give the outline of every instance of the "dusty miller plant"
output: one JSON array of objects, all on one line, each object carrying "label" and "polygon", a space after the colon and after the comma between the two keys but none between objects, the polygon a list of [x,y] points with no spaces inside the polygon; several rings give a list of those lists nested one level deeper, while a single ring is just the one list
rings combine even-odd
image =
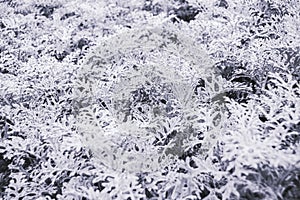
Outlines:
[{"label": "dusty miller plant", "polygon": [[47,0],[30,1],[2,0],[0,4],[0,199],[194,199],[299,199],[300,178],[299,161],[299,66],[300,61],[299,44],[299,3],[295,0],[286,1],[272,0],[176,0],[172,1],[160,0],[125,1]]},{"label": "dusty miller plant", "polygon": [[[103,164],[120,170],[143,171],[151,164],[150,171],[162,168],[162,162],[172,156],[179,157],[196,146],[203,146],[199,150],[199,156],[205,157],[207,152],[217,138],[219,131],[218,127],[223,119],[222,102],[217,97],[222,91],[221,83],[217,82],[211,69],[212,63],[206,55],[204,51],[200,51],[188,38],[184,37],[173,28],[171,24],[161,24],[154,27],[121,31],[121,33],[105,39],[88,57],[82,68],[82,75],[78,78],[77,87],[79,97],[74,105],[78,107],[79,130],[83,135],[86,145],[91,148],[95,156],[99,157]],[[206,91],[196,91],[196,86],[200,80],[206,80]],[[204,139],[199,139],[200,134],[204,135]]]}]

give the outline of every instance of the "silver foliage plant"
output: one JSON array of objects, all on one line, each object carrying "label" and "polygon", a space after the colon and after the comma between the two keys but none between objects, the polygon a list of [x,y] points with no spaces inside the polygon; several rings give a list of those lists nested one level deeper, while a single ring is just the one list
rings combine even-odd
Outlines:
[{"label": "silver foliage plant", "polygon": [[0,199],[131,199],[203,199],[207,200],[228,199],[299,199],[300,177],[300,104],[299,3],[295,0],[288,1],[266,0],[224,0],[208,1],[204,0],[172,1],[158,0],[126,1],[46,0],[32,1],[2,0],[0,4],[0,190]]},{"label": "silver foliage plant", "polygon": [[[221,107],[222,103],[209,100],[221,92],[222,85],[214,80],[212,69],[212,63],[206,53],[195,46],[192,40],[185,37],[168,23],[155,25],[156,27],[144,27],[132,30],[126,30],[104,40],[87,57],[82,69],[82,75],[78,78],[76,95],[81,98],[77,98],[79,130],[83,137],[84,143],[91,149],[93,153],[104,165],[119,171],[142,172],[149,172],[156,171],[165,167],[188,151],[201,144],[198,155],[204,158],[214,145],[220,131],[220,125],[224,119]],[[206,87],[206,90],[195,95],[196,84],[202,79],[214,81],[214,87]],[[205,135],[203,139],[199,139],[201,134]]]}]

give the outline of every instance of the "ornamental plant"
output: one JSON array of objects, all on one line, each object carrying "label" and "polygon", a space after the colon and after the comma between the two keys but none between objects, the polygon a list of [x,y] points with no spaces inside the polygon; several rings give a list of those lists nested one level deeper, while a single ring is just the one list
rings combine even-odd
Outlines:
[{"label": "ornamental plant", "polygon": [[147,199],[190,199],[231,199],[288,199],[295,200],[300,198],[299,141],[300,135],[299,102],[299,3],[295,0],[286,1],[270,0],[170,0],[89,1],[83,0],[45,0],[31,1],[1,0],[0,5],[0,199],[116,199],[120,200]]}]

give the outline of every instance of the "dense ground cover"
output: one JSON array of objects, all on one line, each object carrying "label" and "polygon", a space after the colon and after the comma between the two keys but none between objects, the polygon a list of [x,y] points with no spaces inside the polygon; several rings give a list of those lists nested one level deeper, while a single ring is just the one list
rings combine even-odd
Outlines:
[{"label": "dense ground cover", "polygon": [[295,0],[288,1],[266,0],[189,0],[166,1],[162,0],[99,1],[77,0],[42,0],[34,1],[0,0],[0,198],[7,199],[198,199],[300,199],[300,93],[299,89],[300,73],[299,31],[300,23],[299,3]]}]

